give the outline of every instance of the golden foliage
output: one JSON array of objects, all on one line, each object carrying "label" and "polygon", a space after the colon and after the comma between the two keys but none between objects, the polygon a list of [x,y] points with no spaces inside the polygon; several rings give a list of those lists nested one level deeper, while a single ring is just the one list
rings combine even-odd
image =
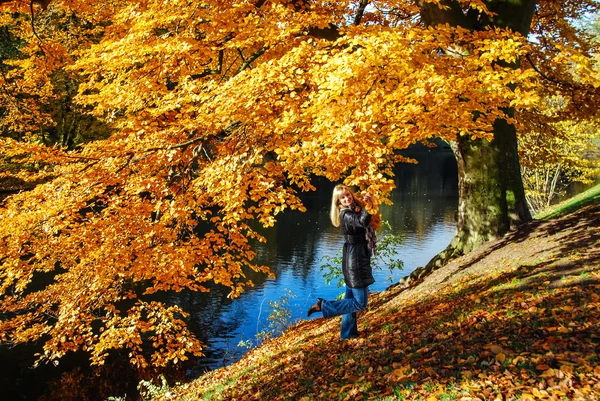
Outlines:
[{"label": "golden foliage", "polygon": [[[269,267],[254,264],[253,240],[265,241],[254,229],[253,221],[268,228],[287,209],[304,209],[297,192],[314,190],[311,179],[318,175],[366,190],[385,203],[392,188],[391,167],[402,159],[396,152],[433,136],[452,141],[458,135],[492,139],[494,122],[500,118],[523,126],[541,115],[535,109],[544,90],[559,90],[542,77],[572,82],[576,72],[581,99],[597,104],[597,79],[587,63],[592,49],[567,31],[567,21],[581,8],[575,3],[566,8],[547,0],[539,5],[552,11],[535,23],[536,35],[551,38],[538,44],[504,28],[473,30],[445,25],[425,27],[418,22],[418,4],[406,1],[382,2],[362,15],[362,23],[348,24],[356,10],[356,1],[302,3],[285,1],[155,1],[136,2],[55,0],[44,11],[36,6],[33,23],[25,2],[10,2],[0,8],[0,20],[18,45],[19,55],[2,62],[0,102],[2,131],[19,141],[2,139],[2,157],[40,165],[37,170],[22,170],[20,178],[34,183],[41,176],[50,181],[5,200],[0,211],[0,339],[15,343],[47,338],[43,358],[54,359],[79,348],[88,351],[98,365],[111,349],[131,349],[131,362],[140,366],[178,361],[202,349],[184,325],[182,310],[143,300],[146,295],[162,291],[207,291],[209,282],[228,286],[234,298],[252,283],[245,278],[249,269],[269,274]],[[111,124],[113,136],[69,151],[36,144],[41,132],[56,123],[43,107],[58,94],[51,78],[56,71],[69,74],[78,82],[76,106]],[[557,44],[553,29],[559,22],[566,39]],[[460,2],[485,13],[487,2]],[[535,60],[553,61],[544,72]],[[511,108],[518,111],[515,117],[504,112]],[[528,56],[531,65],[516,63]],[[595,114],[589,106],[581,112]]]},{"label": "golden foliage", "polygon": [[524,135],[519,144],[521,159],[523,181],[530,210],[536,213],[551,205],[558,195],[563,194],[569,184],[576,182],[587,184],[593,184],[595,179],[600,175],[600,131],[597,124],[589,121],[576,122],[572,121],[565,121],[551,124],[540,124],[536,135]]}]

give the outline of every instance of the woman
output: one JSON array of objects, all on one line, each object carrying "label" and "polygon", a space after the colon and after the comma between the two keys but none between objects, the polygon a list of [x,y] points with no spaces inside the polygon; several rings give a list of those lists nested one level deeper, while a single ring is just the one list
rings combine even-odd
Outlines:
[{"label": "woman", "polygon": [[[357,312],[366,308],[368,303],[368,286],[375,282],[372,273],[370,262],[372,250],[367,237],[371,216],[364,207],[362,207],[351,190],[346,185],[337,185],[333,192],[330,216],[333,225],[341,228],[345,238],[342,259],[342,270],[346,286],[345,299],[336,301],[329,301],[321,298],[308,309],[308,316],[316,312],[322,312],[325,318],[342,315],[342,320],[340,338],[345,339],[358,337],[356,317]],[[368,193],[362,198],[365,204],[372,206],[372,196]]]}]

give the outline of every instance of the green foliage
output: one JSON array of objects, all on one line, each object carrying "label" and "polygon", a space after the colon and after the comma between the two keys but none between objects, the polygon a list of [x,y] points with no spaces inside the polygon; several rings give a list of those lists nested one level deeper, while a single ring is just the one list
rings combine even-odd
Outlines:
[{"label": "green foliage", "polygon": [[342,261],[342,251],[340,250],[333,256],[326,255],[321,259],[327,262],[320,266],[321,271],[324,271],[323,276],[325,279],[327,284],[330,285],[333,280],[338,279],[337,286],[340,287],[344,285],[344,281],[342,275],[342,271],[341,267]]},{"label": "green foliage", "polygon": [[[257,332],[256,337],[256,345],[260,344],[269,339],[275,337],[280,334],[296,322],[292,319],[291,312],[290,303],[296,296],[292,290],[286,289],[284,294],[277,300],[272,300],[268,301],[269,308],[270,312],[267,318],[267,327]],[[246,340],[240,340],[238,347],[250,349],[255,345],[251,338]]]},{"label": "green foliage", "polygon": [[[168,397],[170,392],[172,388],[168,383],[164,375],[160,374],[158,378],[160,382],[157,384],[150,380],[141,380],[136,388],[139,390],[140,400],[143,401],[148,401],[156,399],[162,397]],[[106,399],[106,401],[127,401],[127,396],[126,394],[123,396],[111,396]],[[178,381],[174,386],[179,386],[180,384]]]},{"label": "green foliage", "polygon": [[[160,396],[168,396],[171,389],[164,375],[159,375],[160,384],[156,384],[149,380],[142,380],[138,385],[138,389],[140,392],[141,399],[145,401],[154,399]],[[179,383],[174,384],[179,386]]]},{"label": "green foliage", "polygon": [[[390,273],[389,280],[392,281],[392,275],[394,270],[403,270],[403,261],[397,257],[397,248],[402,244],[402,235],[394,234],[391,229],[391,225],[386,221],[382,221],[380,232],[378,238],[376,250],[371,259],[371,263],[373,270],[382,270],[386,267]],[[329,286],[336,279],[337,281],[337,287],[343,287],[344,281],[341,267],[342,263],[342,252],[341,250],[334,256],[326,255],[321,258],[325,263],[320,266],[321,271],[324,271],[323,276]]]},{"label": "green foliage", "polygon": [[268,302],[269,306],[270,312],[267,318],[268,324],[268,330],[272,333],[276,335],[281,333],[288,327],[294,323],[291,317],[291,311],[289,307],[290,301],[296,297],[292,290],[286,290],[286,293],[279,298],[279,300],[272,300]]}]

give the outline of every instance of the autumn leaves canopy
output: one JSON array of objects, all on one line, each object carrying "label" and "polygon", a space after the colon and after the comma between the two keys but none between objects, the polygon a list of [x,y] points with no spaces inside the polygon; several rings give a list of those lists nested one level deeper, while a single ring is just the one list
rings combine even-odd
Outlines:
[{"label": "autumn leaves canopy", "polygon": [[[499,118],[526,128],[529,120],[543,117],[537,110],[541,96],[565,87],[557,82],[575,80],[587,97],[599,86],[590,45],[567,23],[569,18],[596,7],[595,2],[540,2],[534,25],[537,43],[503,27],[426,26],[420,18],[423,4],[409,1],[179,1],[56,1],[44,9],[19,1],[1,2],[0,21],[15,51],[12,58],[2,58],[0,102],[3,158],[15,168],[2,174],[26,182],[45,183],[6,199],[0,210],[0,340],[17,343],[45,338],[43,359],[56,359],[79,348],[90,353],[93,363],[102,363],[112,349],[126,348],[134,365],[163,365],[200,353],[201,345],[185,327],[183,310],[147,300],[146,295],[161,291],[208,291],[208,282],[229,286],[234,298],[250,283],[244,276],[248,269],[269,273],[268,267],[255,265],[251,242],[264,240],[252,227],[255,221],[269,227],[286,208],[304,210],[297,191],[313,190],[311,178],[321,176],[371,191],[384,202],[392,187],[391,168],[403,159],[397,151],[435,136],[451,141],[458,137],[493,139],[494,124]],[[69,148],[48,146],[44,132],[59,123],[48,106],[58,99],[110,125],[111,137]],[[467,15],[489,20],[494,2],[459,2]],[[59,77],[77,92],[60,89]]]}]

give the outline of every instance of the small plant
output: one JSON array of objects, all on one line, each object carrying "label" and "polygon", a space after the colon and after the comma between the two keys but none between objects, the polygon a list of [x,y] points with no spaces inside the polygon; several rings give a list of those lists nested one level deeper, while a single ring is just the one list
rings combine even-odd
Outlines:
[{"label": "small plant", "polygon": [[251,349],[253,346],[252,340],[250,339],[246,340],[240,340],[238,344],[238,347],[243,348]]},{"label": "small plant", "polygon": [[[164,375],[159,375],[160,384],[155,384],[151,381],[144,380],[140,381],[137,387],[140,392],[141,400],[150,400],[163,395],[167,395],[171,389]],[[180,385],[177,382],[176,385]]]},{"label": "small plant", "polygon": [[290,300],[296,297],[291,290],[286,290],[287,292],[276,301],[269,301],[269,306],[271,311],[267,319],[269,323],[268,328],[275,334],[279,334],[294,323],[291,318],[291,311],[289,307]]},{"label": "small plant", "polygon": [[423,387],[426,392],[429,393],[434,393],[437,387],[437,385],[433,383],[429,382],[426,382]]},{"label": "small plant", "polygon": [[[257,332],[256,337],[257,345],[280,334],[294,323],[294,321],[291,317],[291,310],[289,306],[292,299],[296,297],[293,291],[286,289],[284,294],[277,300],[272,300],[268,301],[270,312],[267,318],[268,325],[266,329],[261,330]],[[240,341],[239,345],[251,348],[252,343],[250,339],[246,341]]]},{"label": "small plant", "polygon": [[[372,255],[371,262],[373,270],[383,270],[386,266],[391,275],[387,277],[392,281],[391,276],[394,270],[403,270],[403,261],[394,257],[397,255],[396,249],[402,242],[401,236],[396,234],[391,233],[391,225],[386,221],[382,221],[381,225],[382,229],[379,231],[383,232],[385,227],[386,235],[380,235],[377,243],[376,252]],[[342,265],[342,252],[341,250],[334,256],[326,255],[321,258],[326,262],[320,266],[321,271],[324,271],[323,276],[328,286],[335,280],[337,280],[337,287],[343,287],[344,281],[341,267]]]},{"label": "small plant", "polygon": [[440,401],[448,401],[457,400],[458,398],[456,394],[440,394],[439,397]]}]

